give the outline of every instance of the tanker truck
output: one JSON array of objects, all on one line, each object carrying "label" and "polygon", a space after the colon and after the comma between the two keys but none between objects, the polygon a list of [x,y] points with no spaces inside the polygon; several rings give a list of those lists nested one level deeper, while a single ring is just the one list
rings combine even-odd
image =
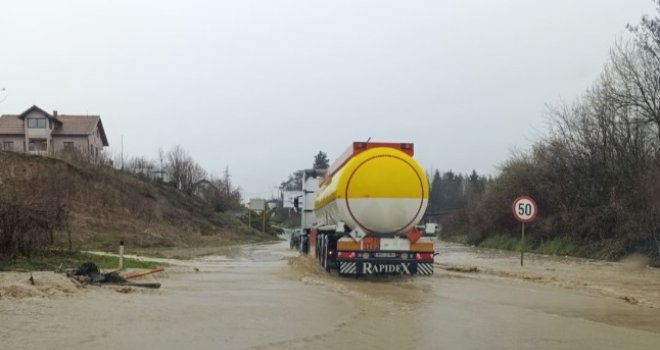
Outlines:
[{"label": "tanker truck", "polygon": [[436,233],[433,225],[419,225],[427,207],[429,195],[429,185],[424,171],[414,159],[414,144],[408,143],[354,142],[343,155],[338,158],[326,171],[308,170],[304,172],[303,185],[303,231],[307,233],[306,246],[309,255],[316,258],[326,270],[337,270],[340,275],[375,275],[388,274],[433,275],[434,246],[432,236]]}]

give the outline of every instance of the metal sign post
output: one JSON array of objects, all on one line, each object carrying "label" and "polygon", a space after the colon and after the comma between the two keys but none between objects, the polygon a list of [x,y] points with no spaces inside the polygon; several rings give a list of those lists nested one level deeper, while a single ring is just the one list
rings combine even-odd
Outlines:
[{"label": "metal sign post", "polygon": [[262,210],[262,220],[263,218],[262,227],[262,232],[265,233],[266,231],[266,211],[267,209],[266,202],[264,202],[264,206]]},{"label": "metal sign post", "polygon": [[520,196],[514,200],[512,208],[513,214],[517,221],[521,222],[522,226],[521,232],[520,253],[521,253],[520,260],[520,265],[523,266],[524,262],[525,233],[525,223],[529,223],[534,221],[538,213],[538,207],[535,201],[531,197],[527,196]]},{"label": "metal sign post", "polygon": [[119,254],[119,270],[123,270],[123,264],[124,246],[124,241],[122,240],[120,241]]},{"label": "metal sign post", "polygon": [[523,222],[521,223],[522,227],[521,238],[520,265],[523,266],[524,258],[525,237],[525,223]]}]

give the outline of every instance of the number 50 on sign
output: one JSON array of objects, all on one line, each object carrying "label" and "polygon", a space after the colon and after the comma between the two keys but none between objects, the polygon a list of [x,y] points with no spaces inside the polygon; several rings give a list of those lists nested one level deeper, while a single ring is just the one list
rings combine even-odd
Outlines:
[{"label": "number 50 on sign", "polygon": [[527,196],[522,196],[515,199],[512,207],[514,216],[522,225],[520,247],[520,251],[521,255],[520,260],[520,265],[523,266],[524,257],[525,235],[525,223],[529,223],[535,220],[538,213],[538,208],[536,203],[531,197]]},{"label": "number 50 on sign", "polygon": [[517,220],[522,223],[528,223],[534,221],[538,213],[538,208],[536,203],[531,197],[527,196],[522,196],[515,199],[513,205],[513,213],[516,219]]}]

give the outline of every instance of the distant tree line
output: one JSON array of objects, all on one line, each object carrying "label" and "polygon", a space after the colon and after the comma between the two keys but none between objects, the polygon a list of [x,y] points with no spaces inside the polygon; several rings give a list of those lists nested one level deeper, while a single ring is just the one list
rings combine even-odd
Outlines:
[{"label": "distant tree line", "polygon": [[145,157],[133,157],[124,162],[114,162],[124,171],[138,175],[156,182],[160,182],[172,185],[181,191],[191,195],[196,195],[207,202],[215,210],[220,212],[224,211],[241,209],[242,196],[240,188],[233,185],[228,167],[226,168],[222,178],[210,175],[200,164],[196,162],[188,152],[178,144],[166,152],[161,149],[157,160],[151,160]]},{"label": "distant tree line", "polygon": [[[540,206],[540,218],[527,229],[532,245],[559,239],[567,239],[584,254],[614,258],[634,252],[643,253],[658,260],[660,256],[660,18],[645,16],[637,26],[627,26],[632,38],[617,43],[611,51],[610,58],[601,75],[583,97],[570,104],[561,104],[550,108],[551,128],[548,136],[534,144],[531,150],[514,155],[501,168],[501,173],[459,204],[460,212],[452,217],[448,226],[450,234],[469,233],[470,243],[478,243],[494,235],[518,236],[520,227],[512,218],[511,203],[517,195],[532,195]],[[436,205],[448,207],[456,204],[450,187],[446,195],[432,186],[432,196],[445,198]],[[452,184],[451,175],[438,180],[440,184]],[[656,2],[660,12],[660,1]]]},{"label": "distant tree line", "polygon": [[488,181],[487,178],[479,175],[474,170],[469,175],[457,174],[450,170],[441,174],[437,169],[430,180],[430,195],[427,216],[447,216],[458,211],[465,206],[467,202],[472,201],[479,197],[483,192]]}]

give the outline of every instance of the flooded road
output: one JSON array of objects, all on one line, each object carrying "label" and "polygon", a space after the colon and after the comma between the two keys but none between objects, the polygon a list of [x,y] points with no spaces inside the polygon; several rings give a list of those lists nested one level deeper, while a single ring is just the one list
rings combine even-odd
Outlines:
[{"label": "flooded road", "polygon": [[655,308],[660,310],[660,269],[656,269],[646,266],[646,259],[634,256],[626,259],[622,262],[611,262],[580,258],[552,256],[533,254],[525,254],[525,266],[520,268],[520,256],[518,252],[504,251],[489,249],[482,249],[444,242],[439,242],[438,250],[441,254],[436,257],[436,266],[450,267],[476,268],[481,272],[479,278],[502,277],[518,281],[523,280],[575,290],[589,292],[599,295],[608,296]]},{"label": "flooded road", "polygon": [[[660,344],[660,312],[658,298],[659,271],[641,267],[576,259],[529,256],[525,268],[519,268],[515,253],[480,250],[441,242],[435,276],[424,278],[347,279],[325,273],[311,260],[289,250],[287,242],[274,244],[246,246],[233,255],[198,258],[169,268],[161,290],[137,291],[126,294],[105,288],[90,288],[80,293],[52,298],[0,299],[0,349],[343,349],[398,349],[654,349]],[[478,272],[469,273],[455,272],[455,267],[469,267]]]}]

